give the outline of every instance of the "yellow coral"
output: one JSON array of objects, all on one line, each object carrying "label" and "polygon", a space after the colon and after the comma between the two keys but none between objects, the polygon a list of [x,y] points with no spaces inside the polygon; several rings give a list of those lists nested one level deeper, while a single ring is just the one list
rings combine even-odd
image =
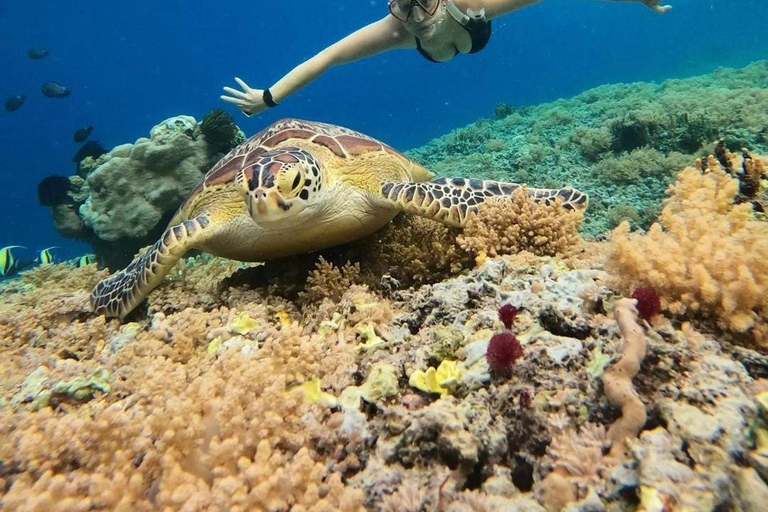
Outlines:
[{"label": "yellow coral", "polygon": [[658,222],[651,227],[646,235],[630,235],[628,223],[623,223],[613,231],[613,239],[608,265],[617,286],[627,292],[637,285],[654,287],[661,297],[664,307],[674,314],[690,314],[714,317],[721,327],[737,332],[745,332],[760,322],[768,321],[768,223],[752,220],[750,204],[733,205],[738,189],[738,182],[727,174],[714,159],[710,159],[708,172],[704,173],[692,167],[683,170],[672,188]]},{"label": "yellow coral", "polygon": [[311,405],[318,404],[329,407],[335,407],[338,403],[335,397],[329,393],[322,391],[320,379],[312,378],[304,382],[300,387],[306,402]]},{"label": "yellow coral", "polygon": [[455,384],[461,376],[462,372],[458,362],[447,360],[443,360],[437,369],[433,367],[428,368],[426,371],[418,370],[412,373],[409,379],[409,385],[424,392],[440,394],[442,396],[447,395],[449,391],[449,387]]},{"label": "yellow coral", "polygon": [[230,332],[241,335],[247,334],[258,326],[258,322],[250,317],[247,313],[241,312],[236,315],[230,323],[228,327],[229,327]]},{"label": "yellow coral", "polygon": [[355,408],[359,406],[359,402],[361,398],[373,403],[378,403],[388,397],[395,395],[398,389],[397,380],[397,374],[394,368],[390,365],[380,365],[373,368],[365,382],[362,386],[351,386],[345,389],[340,395],[339,400],[343,407],[348,408]]}]

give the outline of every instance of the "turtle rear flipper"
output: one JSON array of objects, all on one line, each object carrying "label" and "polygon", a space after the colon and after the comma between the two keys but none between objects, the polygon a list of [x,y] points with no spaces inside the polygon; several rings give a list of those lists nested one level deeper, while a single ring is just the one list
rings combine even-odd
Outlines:
[{"label": "turtle rear flipper", "polygon": [[[487,199],[497,197],[508,197],[523,186],[518,184],[486,180],[457,178],[440,178],[427,182],[416,183],[402,182],[387,182],[382,185],[381,195],[398,210],[430,218],[452,226],[463,227],[471,214],[476,213],[480,204]],[[526,193],[538,202],[548,204],[560,197],[563,208],[581,211],[587,207],[588,199],[587,195],[577,190],[568,188],[556,189],[526,188]]]},{"label": "turtle rear flipper", "polygon": [[92,291],[90,301],[93,311],[98,314],[105,314],[109,317],[124,317],[138,305],[162,280],[184,254],[190,249],[202,243],[210,234],[210,218],[206,215],[201,215],[168,228],[160,239],[146,251],[135,259],[124,269],[99,282]]}]

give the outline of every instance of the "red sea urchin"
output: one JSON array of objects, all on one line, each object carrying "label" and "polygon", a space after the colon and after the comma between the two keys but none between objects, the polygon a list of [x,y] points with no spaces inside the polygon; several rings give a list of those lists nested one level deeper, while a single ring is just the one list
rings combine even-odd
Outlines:
[{"label": "red sea urchin", "polygon": [[500,320],[504,325],[506,329],[510,329],[514,322],[519,311],[517,307],[511,304],[505,304],[498,309],[498,315]]},{"label": "red sea urchin", "polygon": [[651,318],[661,312],[661,307],[659,295],[654,288],[648,287],[638,287],[632,293],[631,297],[636,300],[636,308],[641,318],[650,323]]},{"label": "red sea urchin", "polygon": [[520,343],[512,332],[505,331],[494,335],[490,340],[487,351],[486,356],[489,366],[493,372],[500,374],[507,373],[516,360],[520,358],[523,354],[523,349]]}]

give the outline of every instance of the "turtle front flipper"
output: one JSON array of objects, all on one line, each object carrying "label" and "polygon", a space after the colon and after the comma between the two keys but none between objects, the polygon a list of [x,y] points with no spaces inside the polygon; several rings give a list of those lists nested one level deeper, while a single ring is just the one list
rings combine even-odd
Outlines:
[{"label": "turtle front flipper", "polygon": [[160,239],[141,255],[137,257],[124,269],[108,277],[97,284],[91,293],[90,300],[93,311],[98,314],[105,314],[109,317],[124,317],[134,309],[162,280],[184,254],[190,249],[202,243],[210,234],[210,218],[206,215],[201,215],[168,228]]},{"label": "turtle front flipper", "polygon": [[[398,210],[430,218],[452,226],[463,227],[471,214],[476,213],[480,204],[489,198],[500,197],[508,197],[523,186],[519,184],[477,179],[451,178],[440,178],[427,182],[414,183],[400,182],[387,182],[382,185],[381,195]],[[552,189],[526,188],[527,194],[538,202],[549,204],[558,198],[562,199],[562,206],[567,209],[581,211],[587,207],[588,199],[586,194],[572,188]]]}]

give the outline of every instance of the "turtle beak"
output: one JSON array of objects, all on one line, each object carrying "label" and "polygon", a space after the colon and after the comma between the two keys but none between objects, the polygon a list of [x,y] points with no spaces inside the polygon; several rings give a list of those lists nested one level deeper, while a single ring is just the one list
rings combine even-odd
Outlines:
[{"label": "turtle beak", "polygon": [[263,221],[277,220],[282,217],[282,213],[287,212],[291,206],[284,201],[278,192],[272,189],[267,189],[260,187],[250,192],[251,196],[251,200],[249,204],[249,209],[252,217],[256,222]]}]

